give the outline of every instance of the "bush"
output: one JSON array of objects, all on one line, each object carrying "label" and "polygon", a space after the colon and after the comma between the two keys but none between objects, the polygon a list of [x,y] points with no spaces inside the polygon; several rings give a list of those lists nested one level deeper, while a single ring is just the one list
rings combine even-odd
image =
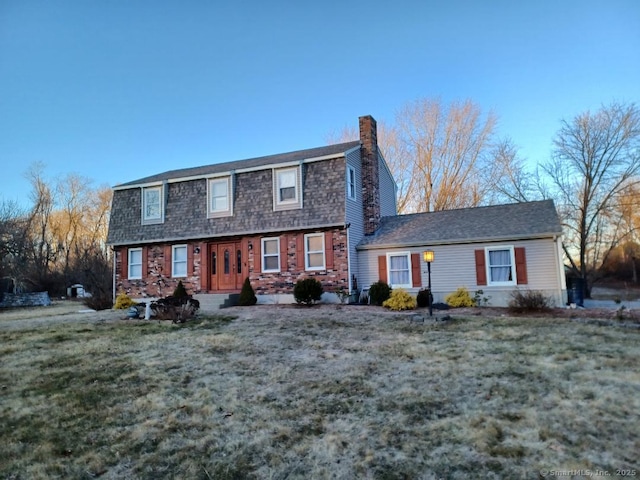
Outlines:
[{"label": "bush", "polygon": [[544,296],[541,292],[533,290],[519,291],[521,290],[516,290],[511,293],[512,298],[508,306],[508,310],[513,313],[538,312],[543,312],[549,310],[551,304],[550,299]]},{"label": "bush", "polygon": [[460,287],[454,292],[450,294],[445,297],[445,302],[450,306],[455,308],[466,307],[472,307],[476,305],[475,301],[470,295],[469,291],[464,287]]},{"label": "bush", "polygon": [[195,316],[200,307],[200,302],[188,295],[185,297],[168,296],[151,303],[150,307],[155,318],[161,320],[171,320],[175,323],[183,323]]},{"label": "bush", "polygon": [[373,284],[372,284],[369,290],[369,303],[380,306],[384,303],[383,302],[390,298],[391,292],[391,287],[385,282],[381,280]]},{"label": "bush", "polygon": [[293,291],[295,300],[299,304],[304,304],[309,306],[320,300],[323,292],[322,284],[316,278],[307,278],[302,280],[297,281]]},{"label": "bush", "polygon": [[180,280],[177,285],[172,295],[173,297],[178,298],[188,298],[189,296],[181,280]]},{"label": "bush", "polygon": [[411,310],[416,308],[417,302],[415,298],[403,289],[399,288],[400,289],[393,290],[389,299],[385,300],[382,305],[383,307],[388,308],[392,310],[398,311],[405,310]]},{"label": "bush", "polygon": [[433,305],[433,296],[430,291],[429,289],[422,289],[418,292],[416,300],[418,307],[423,308],[428,307],[429,305],[429,300],[431,300],[431,304]]},{"label": "bush", "polygon": [[83,302],[87,307],[97,311],[111,309],[113,305],[113,300],[111,294],[108,292],[98,292],[90,297],[84,297]]},{"label": "bush", "polygon": [[244,282],[241,291],[238,302],[239,306],[251,306],[257,304],[257,298],[253,289],[250,283],[249,277],[247,277]]},{"label": "bush", "polygon": [[135,303],[126,293],[122,292],[121,293],[117,295],[116,300],[114,307],[116,309],[121,309],[123,310],[135,305]]}]

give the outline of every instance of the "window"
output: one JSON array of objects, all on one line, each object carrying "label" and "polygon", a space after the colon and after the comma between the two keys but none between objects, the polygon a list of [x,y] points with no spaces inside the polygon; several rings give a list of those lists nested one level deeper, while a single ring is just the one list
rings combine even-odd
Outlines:
[{"label": "window", "polygon": [[172,248],[172,277],[187,277],[187,245],[174,245]]},{"label": "window", "polygon": [[274,210],[298,208],[302,206],[299,181],[300,176],[299,174],[300,170],[299,167],[287,168],[274,170]]},{"label": "window", "polygon": [[347,195],[349,199],[356,199],[356,173],[354,167],[350,166],[347,166]]},{"label": "window", "polygon": [[280,272],[280,251],[279,238],[262,238],[262,272]]},{"label": "window", "polygon": [[146,187],[142,189],[143,205],[142,204],[143,223],[157,223],[162,222],[163,209],[162,198],[162,186],[157,186],[155,187]]},{"label": "window", "polygon": [[305,270],[323,270],[325,267],[324,240],[324,234],[320,233],[316,234],[307,234],[304,236],[305,250]]},{"label": "window", "polygon": [[208,214],[211,217],[232,215],[231,188],[231,177],[225,177],[223,178],[216,178],[208,180],[208,197],[209,201]]},{"label": "window", "polygon": [[134,248],[128,250],[128,270],[127,274],[129,279],[142,279],[142,248]]},{"label": "window", "polygon": [[405,288],[412,288],[411,275],[411,269],[410,252],[403,252],[401,253],[387,254],[388,269],[389,275],[389,284],[394,288],[400,287]]},{"label": "window", "polygon": [[515,283],[514,266],[514,254],[513,247],[500,247],[498,248],[487,248],[486,253],[489,285],[509,285]]}]

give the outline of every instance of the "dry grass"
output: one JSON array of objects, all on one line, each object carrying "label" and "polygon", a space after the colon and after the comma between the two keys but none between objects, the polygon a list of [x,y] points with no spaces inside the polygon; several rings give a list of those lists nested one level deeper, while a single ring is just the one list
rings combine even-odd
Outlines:
[{"label": "dry grass", "polygon": [[640,409],[640,333],[636,330],[577,323],[567,319],[460,318],[435,324],[410,323],[405,316],[384,313],[380,308],[326,306],[309,309],[262,306],[224,310],[235,317],[205,317],[181,326],[94,316],[79,318],[57,317],[55,322],[24,322],[0,320],[0,478],[195,478],[210,479],[255,478],[365,478],[386,479],[539,478],[540,470],[608,470],[638,468]]}]

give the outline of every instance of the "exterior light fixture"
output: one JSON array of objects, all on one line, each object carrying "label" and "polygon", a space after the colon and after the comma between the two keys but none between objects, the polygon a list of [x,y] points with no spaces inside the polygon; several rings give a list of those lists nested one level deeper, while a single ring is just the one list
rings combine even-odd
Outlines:
[{"label": "exterior light fixture", "polygon": [[435,256],[433,250],[426,250],[422,252],[423,257],[423,261],[427,263],[428,277],[428,286],[429,294],[428,292],[429,308],[429,315],[431,318],[433,308],[432,304],[433,294],[432,296],[431,275],[431,263],[434,262]]}]

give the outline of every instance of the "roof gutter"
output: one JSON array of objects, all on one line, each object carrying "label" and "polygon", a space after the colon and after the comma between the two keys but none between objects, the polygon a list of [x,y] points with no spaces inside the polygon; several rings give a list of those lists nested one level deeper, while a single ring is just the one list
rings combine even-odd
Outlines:
[{"label": "roof gutter", "polygon": [[446,245],[472,244],[479,243],[495,243],[508,241],[525,240],[531,240],[547,238],[554,238],[558,236],[560,232],[550,232],[526,236],[518,235],[498,237],[491,237],[468,239],[453,240],[421,241],[383,244],[375,244],[356,246],[356,250],[377,250],[395,248],[422,247],[429,245],[437,246]]}]

